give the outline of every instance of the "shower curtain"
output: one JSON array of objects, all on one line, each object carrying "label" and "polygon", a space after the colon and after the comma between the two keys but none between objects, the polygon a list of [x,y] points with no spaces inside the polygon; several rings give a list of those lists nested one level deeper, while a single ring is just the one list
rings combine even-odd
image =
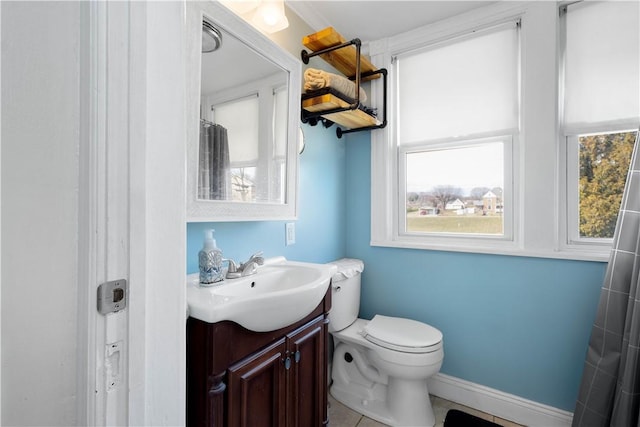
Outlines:
[{"label": "shower curtain", "polygon": [[592,330],[572,426],[611,426],[622,427],[639,426],[640,406],[640,214],[640,131],[636,139],[613,241],[613,247],[607,268],[595,322]]},{"label": "shower curtain", "polygon": [[199,162],[198,191],[198,198],[208,200],[226,200],[230,195],[230,169],[229,150],[227,133],[227,129],[220,125],[201,122],[200,129]]}]

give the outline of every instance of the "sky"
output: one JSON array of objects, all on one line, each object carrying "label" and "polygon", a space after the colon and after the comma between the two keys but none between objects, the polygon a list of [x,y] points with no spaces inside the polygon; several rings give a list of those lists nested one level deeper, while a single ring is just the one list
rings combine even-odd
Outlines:
[{"label": "sky", "polygon": [[460,147],[412,153],[407,153],[406,173],[407,177],[407,192],[426,192],[439,185],[450,185],[462,188],[465,196],[473,187],[504,188],[504,145],[499,141],[470,147]]}]

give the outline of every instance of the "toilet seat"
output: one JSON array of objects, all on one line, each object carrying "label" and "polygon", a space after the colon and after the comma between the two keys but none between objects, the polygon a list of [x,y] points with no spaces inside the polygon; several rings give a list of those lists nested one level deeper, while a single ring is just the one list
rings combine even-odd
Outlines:
[{"label": "toilet seat", "polygon": [[377,315],[363,328],[361,334],[368,341],[387,349],[410,353],[429,353],[441,349],[443,334],[437,329],[424,323],[408,319]]}]

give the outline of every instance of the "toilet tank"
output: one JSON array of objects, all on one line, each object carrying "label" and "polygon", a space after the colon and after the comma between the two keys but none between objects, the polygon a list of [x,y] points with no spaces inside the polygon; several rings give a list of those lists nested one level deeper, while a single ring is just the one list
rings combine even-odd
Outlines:
[{"label": "toilet tank", "polygon": [[329,315],[329,332],[339,331],[348,327],[357,319],[359,311],[360,302],[361,280],[361,274],[364,268],[363,261],[356,259],[344,258],[330,263],[337,266],[337,271],[332,278],[332,305]]}]

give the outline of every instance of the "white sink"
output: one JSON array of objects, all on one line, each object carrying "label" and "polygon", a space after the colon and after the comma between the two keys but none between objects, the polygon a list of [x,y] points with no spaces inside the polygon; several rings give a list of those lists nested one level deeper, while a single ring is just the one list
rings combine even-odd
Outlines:
[{"label": "white sink", "polygon": [[302,319],[314,310],[322,300],[337,269],[336,265],[319,264],[288,261],[283,256],[265,260],[264,265],[259,267],[256,274],[236,279],[227,279],[220,284],[209,287],[199,286],[199,274],[187,275],[187,299],[189,316],[210,323],[226,320],[233,321],[252,331],[262,332],[280,329]]}]

